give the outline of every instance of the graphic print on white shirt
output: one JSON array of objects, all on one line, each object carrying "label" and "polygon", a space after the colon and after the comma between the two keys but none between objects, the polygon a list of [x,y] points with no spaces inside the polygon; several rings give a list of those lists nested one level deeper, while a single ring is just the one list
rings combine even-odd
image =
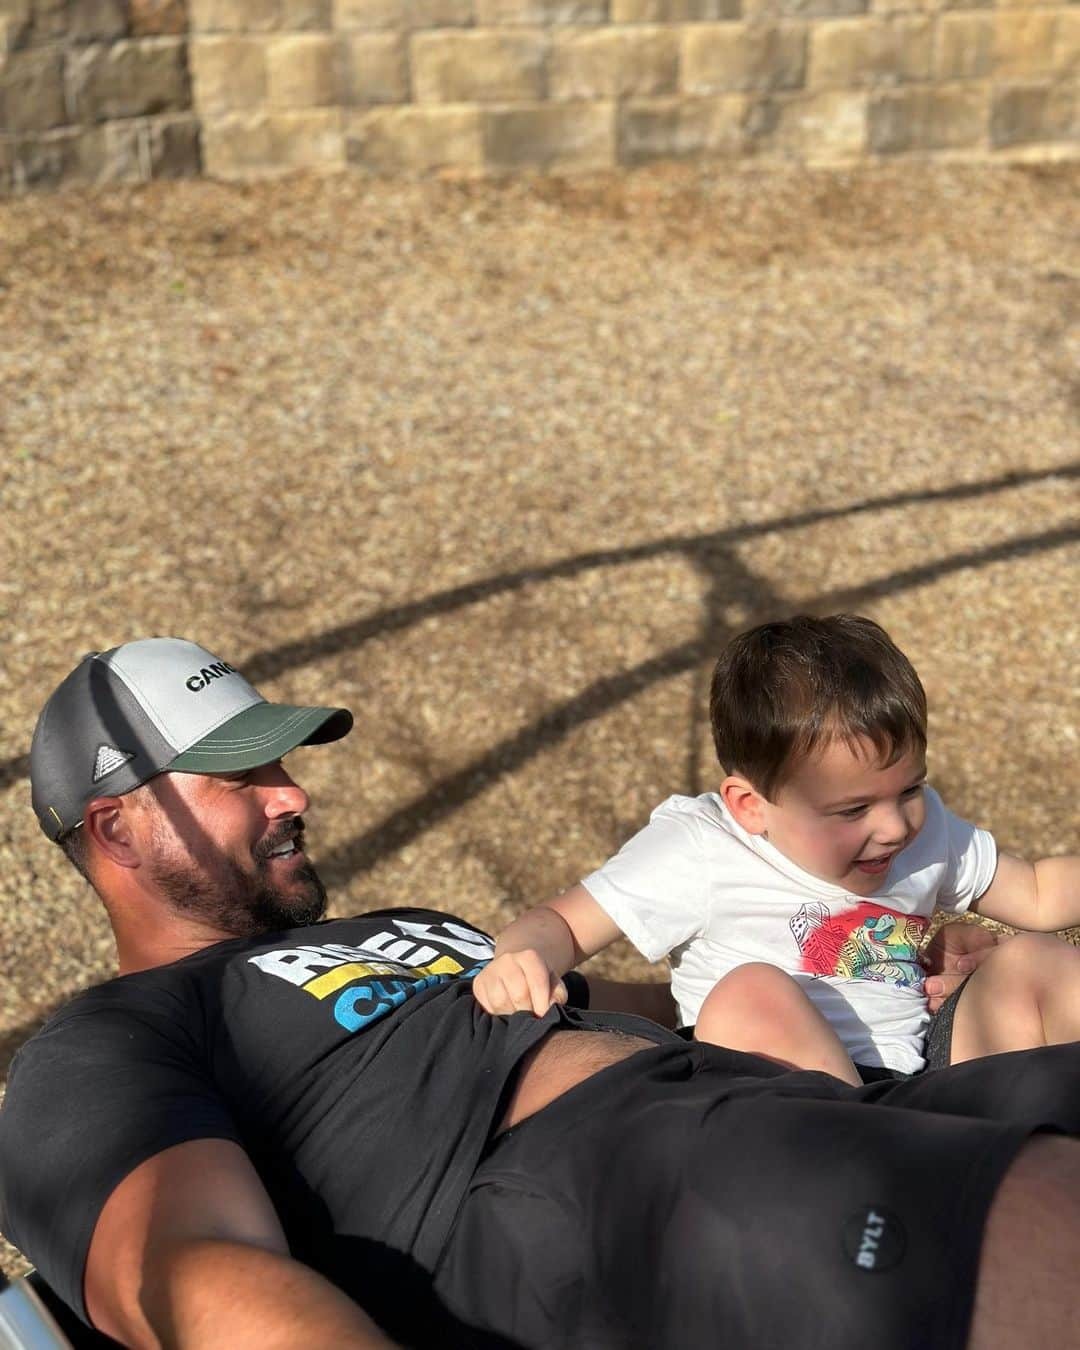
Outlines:
[{"label": "graphic print on white shirt", "polygon": [[848,979],[864,979],[922,991],[923,969],[919,960],[919,945],[929,926],[929,920],[921,916],[900,914],[869,901],[864,901],[836,914],[820,901],[809,901],[790,919],[789,925],[802,958],[802,971],[815,976],[838,976]]}]

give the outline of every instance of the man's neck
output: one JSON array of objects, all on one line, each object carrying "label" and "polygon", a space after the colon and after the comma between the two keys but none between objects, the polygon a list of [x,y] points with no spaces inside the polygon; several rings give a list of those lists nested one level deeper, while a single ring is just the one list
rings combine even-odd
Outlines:
[{"label": "man's neck", "polygon": [[159,925],[152,931],[130,932],[126,925],[113,924],[117,953],[119,975],[126,975],[171,964],[236,936],[196,923],[179,921],[165,925]]}]

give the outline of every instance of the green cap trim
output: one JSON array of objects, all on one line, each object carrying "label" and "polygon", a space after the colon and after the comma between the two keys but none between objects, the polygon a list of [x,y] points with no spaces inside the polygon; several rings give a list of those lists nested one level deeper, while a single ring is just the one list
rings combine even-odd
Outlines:
[{"label": "green cap trim", "polygon": [[344,736],[352,727],[352,714],[344,708],[302,707],[260,701],[237,714],[187,750],[175,757],[167,767],[168,771],[200,773],[226,773],[255,768],[275,761],[299,745],[334,741]]}]

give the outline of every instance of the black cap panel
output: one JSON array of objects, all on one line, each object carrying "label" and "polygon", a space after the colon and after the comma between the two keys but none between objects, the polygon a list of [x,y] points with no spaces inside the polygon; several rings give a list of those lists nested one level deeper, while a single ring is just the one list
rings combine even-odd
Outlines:
[{"label": "black cap panel", "polygon": [[54,841],[81,823],[87,803],[97,796],[121,796],[166,770],[213,774],[248,769],[277,759],[302,742],[325,742],[345,735],[353,723],[348,710],[269,703],[233,666],[187,639],[156,637],[132,641],[103,653],[89,653],[48,699],[34,733],[31,751],[32,801],[43,830]]},{"label": "black cap panel", "polygon": [[166,768],[176,753],[156,729],[125,684],[96,655],[85,658],[52,695],[35,731],[31,748],[32,803],[44,831],[53,841],[80,823],[86,804],[96,796],[123,795]]}]

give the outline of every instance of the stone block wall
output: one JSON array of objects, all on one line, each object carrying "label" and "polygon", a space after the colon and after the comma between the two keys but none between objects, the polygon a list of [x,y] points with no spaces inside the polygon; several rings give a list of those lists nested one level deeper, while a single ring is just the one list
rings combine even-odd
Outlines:
[{"label": "stone block wall", "polygon": [[355,164],[380,172],[604,169],[662,158],[759,154],[817,161],[913,152],[992,153],[1032,147],[1080,153],[1080,13],[1075,7],[1018,0],[989,3],[929,0],[191,0],[193,77],[208,172],[230,176],[298,163]]},{"label": "stone block wall", "polygon": [[671,158],[756,155],[812,161],[906,154],[1080,156],[1080,7],[1048,0],[423,0],[0,0],[0,183],[6,156],[11,182],[51,181],[71,167],[88,177],[202,170],[220,177],[244,177],[301,167],[359,167],[382,173],[603,169]]},{"label": "stone block wall", "polygon": [[200,171],[199,118],[193,109],[188,64],[187,7],[185,0],[0,0],[0,192],[73,180],[88,182],[141,179]]}]

